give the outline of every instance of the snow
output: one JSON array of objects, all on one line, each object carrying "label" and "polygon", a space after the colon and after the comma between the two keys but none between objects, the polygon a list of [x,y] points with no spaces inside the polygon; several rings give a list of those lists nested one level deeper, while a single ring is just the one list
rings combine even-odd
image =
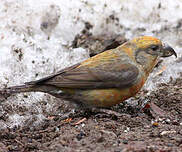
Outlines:
[{"label": "snow", "polygon": [[[137,36],[144,35],[148,35],[155,36],[170,44],[175,50],[180,58],[182,54],[181,47],[182,49],[181,37],[182,31],[180,28],[176,28],[181,20],[182,4],[182,0],[147,0],[89,0],[38,0],[1,0],[0,3],[0,87],[16,85],[43,77],[48,75],[63,68],[84,60],[89,57],[88,50],[82,48],[72,49],[70,46],[76,34],[77,34],[84,28],[84,22],[89,21],[93,26],[92,33],[96,35],[106,33],[113,33],[126,35],[124,36],[130,39]],[[42,101],[47,101],[47,112],[52,108],[52,102],[54,99],[42,93],[24,93],[28,95],[27,99],[22,94],[10,97],[4,104],[23,105],[29,109],[34,108],[38,110],[37,117],[40,123],[45,118],[39,104]],[[150,90],[154,90],[157,84],[163,82],[168,82],[170,77],[177,78],[182,70],[181,63],[177,63],[175,57],[165,59],[161,66],[166,66],[166,69],[161,76],[155,74],[159,71],[154,71],[145,86],[146,89]],[[15,112],[8,115],[10,122],[7,124],[0,120],[0,126],[8,126],[12,127],[24,124],[26,120],[31,118],[30,110],[23,116]],[[113,22],[106,24],[106,20],[112,13],[119,18],[119,24],[123,26],[118,26]],[[0,104],[0,111],[4,111]],[[142,31],[140,30],[144,27],[146,30]],[[166,33],[165,27],[169,28]]]}]

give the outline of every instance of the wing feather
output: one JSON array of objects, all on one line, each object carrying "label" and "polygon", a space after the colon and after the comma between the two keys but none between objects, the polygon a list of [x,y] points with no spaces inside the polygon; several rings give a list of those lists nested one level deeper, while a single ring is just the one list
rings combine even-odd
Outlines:
[{"label": "wing feather", "polygon": [[131,64],[116,64],[104,63],[94,67],[82,66],[78,66],[82,64],[77,64],[72,66],[68,68],[66,68],[58,72],[57,73],[44,78],[37,81],[29,82],[29,84],[50,85],[51,85],[62,88],[70,88],[85,89],[106,88],[123,88],[132,85],[136,80],[139,73],[139,71],[137,67]]}]

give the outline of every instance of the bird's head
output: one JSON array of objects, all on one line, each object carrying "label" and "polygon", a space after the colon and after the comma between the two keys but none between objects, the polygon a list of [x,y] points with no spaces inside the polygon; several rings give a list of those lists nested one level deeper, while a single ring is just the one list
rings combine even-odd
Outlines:
[{"label": "bird's head", "polygon": [[150,73],[152,69],[153,69],[157,62],[157,58],[160,57],[168,57],[174,55],[177,57],[177,55],[173,48],[168,45],[161,42],[162,41],[154,37],[148,36],[142,36],[137,38],[136,38],[132,40],[128,43],[133,50],[136,50],[132,53],[134,53],[135,61],[142,66],[147,73]]},{"label": "bird's head", "polygon": [[137,53],[142,52],[140,51],[144,51],[147,54],[154,56],[164,57],[168,57],[174,55],[177,57],[177,55],[173,48],[166,44],[161,42],[159,39],[149,36],[141,36],[143,37],[139,37],[132,40],[132,44],[133,43],[135,44],[137,49],[136,52]]}]

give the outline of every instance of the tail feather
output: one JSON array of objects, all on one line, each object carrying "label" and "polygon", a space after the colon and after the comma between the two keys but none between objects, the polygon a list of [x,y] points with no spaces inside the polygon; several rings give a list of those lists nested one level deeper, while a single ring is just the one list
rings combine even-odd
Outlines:
[{"label": "tail feather", "polygon": [[24,85],[14,86],[2,89],[1,91],[0,89],[0,100],[3,99],[3,100],[7,98],[13,94],[25,92],[42,92],[52,94],[56,94],[53,92],[59,92],[60,90],[60,88],[55,87],[57,86],[47,85],[40,85],[25,83]]},{"label": "tail feather", "polygon": [[35,88],[33,86],[35,85],[31,85],[25,84],[24,85],[14,86],[3,89],[9,93],[18,93],[25,92],[29,92],[34,91],[31,89]]},{"label": "tail feather", "polygon": [[12,94],[24,92],[30,92],[34,90],[33,88],[35,87],[33,85],[23,84],[25,85],[16,86],[5,88],[1,90],[0,91],[0,97],[2,97],[6,98],[12,95]]}]

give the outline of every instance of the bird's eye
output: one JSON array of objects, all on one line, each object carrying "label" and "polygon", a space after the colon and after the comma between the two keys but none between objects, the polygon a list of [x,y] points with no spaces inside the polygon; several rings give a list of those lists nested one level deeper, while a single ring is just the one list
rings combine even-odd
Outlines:
[{"label": "bird's eye", "polygon": [[151,48],[154,52],[155,51],[159,49],[159,46],[155,45],[152,45]]}]

